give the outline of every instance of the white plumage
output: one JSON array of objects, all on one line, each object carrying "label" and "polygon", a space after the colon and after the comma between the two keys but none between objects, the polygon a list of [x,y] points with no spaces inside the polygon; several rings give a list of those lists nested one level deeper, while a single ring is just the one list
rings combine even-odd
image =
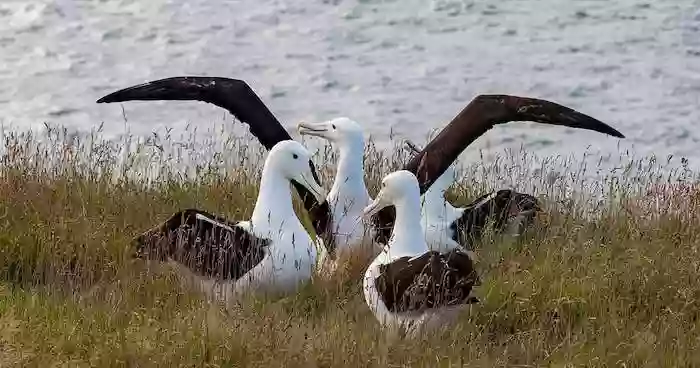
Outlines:
[{"label": "white plumage", "polygon": [[[396,209],[396,218],[391,238],[386,246],[367,268],[363,282],[364,297],[367,305],[382,325],[394,331],[402,328],[411,333],[416,333],[419,329],[440,327],[454,320],[462,308],[468,303],[469,291],[478,278],[473,269],[468,255],[455,253],[430,252],[420,222],[420,193],[416,177],[410,172],[402,170],[388,175],[382,180],[382,188],[374,201],[364,211],[364,217],[368,218],[386,206],[394,205]],[[378,278],[383,274],[389,273],[388,268],[401,262],[407,265],[394,276],[406,281],[412,280],[420,274],[430,260],[430,257],[436,257],[440,263],[454,268],[453,274],[465,281],[468,291],[454,303],[440,303],[434,300],[429,301],[436,303],[432,307],[412,308],[401,311],[393,311],[387,306],[381,293],[386,293],[388,289],[383,291],[378,290]],[[432,277],[425,283],[432,285],[443,282],[437,278]],[[458,265],[451,257],[458,257],[462,261],[466,260],[466,264]],[[408,267],[413,263],[420,263],[413,267]],[[398,295],[393,298],[399,298],[405,295]]]},{"label": "white plumage", "polygon": [[295,181],[306,187],[320,201],[324,200],[325,192],[315,180],[310,165],[310,154],[302,144],[288,139],[277,144],[270,150],[264,165],[257,199],[250,221],[231,222],[200,210],[188,210],[175,214],[163,225],[146,233],[137,239],[138,247],[150,253],[164,252],[176,264],[179,269],[195,279],[202,291],[220,301],[230,301],[240,292],[252,289],[259,291],[292,292],[302,282],[309,279],[316,263],[317,253],[315,245],[293,210],[290,186],[290,181]]},{"label": "white plumage", "polygon": [[372,200],[367,190],[364,180],[364,137],[361,125],[347,118],[337,118],[329,121],[315,124],[302,123],[298,125],[300,134],[320,137],[328,140],[334,144],[338,150],[339,154],[336,173],[332,187],[329,192],[327,198],[333,217],[332,231],[338,252],[343,252],[363,243],[363,238],[373,236],[372,227],[359,221],[363,210]]}]

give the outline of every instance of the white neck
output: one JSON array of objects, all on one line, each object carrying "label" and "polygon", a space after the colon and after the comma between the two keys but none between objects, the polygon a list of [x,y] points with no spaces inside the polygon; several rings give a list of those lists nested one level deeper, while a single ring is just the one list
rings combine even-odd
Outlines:
[{"label": "white neck", "polygon": [[448,189],[452,184],[455,179],[455,173],[454,169],[450,165],[438,178],[433,184],[430,189],[437,194],[439,193],[440,196],[443,197]]},{"label": "white neck", "polygon": [[396,216],[394,227],[391,238],[388,243],[388,251],[392,258],[396,258],[406,256],[413,256],[423,254],[429,250],[422,229],[420,221],[420,214],[421,208],[418,196],[416,194],[415,198],[411,197],[404,197],[395,202]]},{"label": "white neck", "polygon": [[455,210],[455,208],[446,200],[445,195],[448,189],[451,185],[454,178],[453,170],[448,168],[431,186],[423,195],[423,201],[422,212],[424,215],[429,214],[436,214],[448,211]]},{"label": "white neck", "polygon": [[364,143],[360,140],[353,140],[339,144],[339,158],[335,178],[331,189],[328,196],[329,201],[346,200],[353,200],[357,202],[359,206],[365,206],[369,200],[369,195],[364,180],[364,166],[363,162],[364,148]]},{"label": "white neck", "polygon": [[263,170],[258,197],[252,214],[251,221],[254,227],[266,229],[273,232],[281,229],[286,226],[295,222],[300,224],[298,219],[293,209],[289,180],[285,178],[282,174],[266,165]]},{"label": "white neck", "polygon": [[445,199],[446,190],[442,188],[436,188],[435,186],[431,186],[423,195],[424,206],[428,204],[433,205],[436,203],[440,203],[441,207]]}]

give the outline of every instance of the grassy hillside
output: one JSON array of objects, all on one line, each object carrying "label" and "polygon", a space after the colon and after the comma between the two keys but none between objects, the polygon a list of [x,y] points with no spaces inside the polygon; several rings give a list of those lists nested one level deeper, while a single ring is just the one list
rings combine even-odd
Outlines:
[{"label": "grassy hillside", "polygon": [[[244,138],[234,137],[211,147],[211,155],[193,146],[172,144],[172,137],[154,137],[146,144],[132,144],[130,157],[120,146],[94,136],[75,136],[53,129],[45,136],[22,134],[6,136],[0,171],[0,367],[99,366],[286,367],[503,366],[628,366],[660,367],[700,365],[700,230],[700,196],[695,181],[676,182],[678,175],[665,176],[654,159],[635,161],[595,182],[584,182],[586,167],[559,174],[545,163],[532,174],[519,152],[494,163],[469,166],[465,177],[449,195],[458,203],[465,203],[499,181],[513,182],[541,196],[546,209],[536,228],[518,240],[489,236],[477,245],[478,269],[484,282],[476,291],[483,303],[472,306],[454,329],[419,340],[386,341],[363,301],[359,286],[363,263],[356,261],[333,280],[314,280],[297,296],[276,300],[246,299],[241,307],[226,308],[206,303],[168,268],[130,259],[130,238],[183,207],[196,207],[242,220],[251,213],[261,162],[261,151]],[[374,194],[377,181],[407,158],[401,152],[387,157],[370,146],[368,150],[368,181]],[[322,151],[316,163],[333,162],[327,151]],[[582,195],[581,191],[606,196],[605,201]],[[324,171],[324,185],[330,186],[328,170]]]}]

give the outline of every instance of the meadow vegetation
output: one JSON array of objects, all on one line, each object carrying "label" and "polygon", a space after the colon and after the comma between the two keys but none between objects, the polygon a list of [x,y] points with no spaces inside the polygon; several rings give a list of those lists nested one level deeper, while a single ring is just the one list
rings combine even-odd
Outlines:
[{"label": "meadow vegetation", "polygon": [[[475,291],[482,302],[471,307],[452,330],[413,340],[387,340],[364,303],[360,288],[363,257],[349,261],[336,277],[311,281],[298,295],[270,300],[247,298],[241,307],[226,307],[209,303],[185,285],[168,266],[131,259],[130,239],[183,207],[196,207],[234,219],[245,219],[251,213],[264,152],[250,137],[233,136],[213,143],[187,138],[175,145],[173,137],[154,135],[139,142],[104,140],[99,132],[77,136],[62,129],[50,128],[44,133],[5,133],[0,166],[0,367],[98,366],[103,367],[244,367],[305,367],[590,366],[663,367],[700,365],[700,216],[700,193],[696,174],[688,169],[668,173],[656,158],[630,160],[627,165],[587,181],[591,168],[562,165],[554,158],[534,165],[524,152],[506,153],[497,160],[464,165],[463,176],[448,195],[452,201],[462,205],[489,189],[501,188],[503,182],[538,195],[545,207],[536,227],[517,239],[489,235],[475,245],[482,284]],[[400,167],[407,157],[397,144],[393,151],[380,150],[370,143],[367,150],[367,180],[373,195],[382,176]],[[317,153],[324,186],[331,186],[334,155],[327,149]]]}]

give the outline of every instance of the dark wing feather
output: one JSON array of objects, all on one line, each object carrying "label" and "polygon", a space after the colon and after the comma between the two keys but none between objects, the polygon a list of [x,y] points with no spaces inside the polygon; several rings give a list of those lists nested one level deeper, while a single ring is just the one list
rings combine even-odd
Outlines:
[{"label": "dark wing feather", "polygon": [[467,254],[457,250],[443,254],[431,251],[415,258],[403,257],[389,264],[380,266],[380,274],[375,280],[375,284],[380,297],[389,311],[397,313],[408,312],[417,312],[432,308],[469,303],[475,301],[469,295],[478,278],[471,259]]},{"label": "dark wing feather", "polygon": [[207,102],[226,109],[240,121],[249,125],[251,133],[269,150],[277,143],[284,140],[291,140],[291,137],[272,113],[247,83],[241,80],[217,77],[204,77],[187,76],[183,77],[175,77],[152,81],[120,90],[101,98],[96,102],[104,103],[140,100],[193,100]]},{"label": "dark wing feather", "polygon": [[[162,79],[149,82],[119,90],[99,99],[96,103],[107,103],[139,100],[143,101],[162,100],[190,100],[207,102],[227,110],[239,120],[249,126],[251,132],[260,142],[268,150],[281,141],[293,139],[274,115],[246,82],[242,80],[218,77],[181,76]],[[305,207],[309,213],[316,233],[321,235],[329,252],[333,252],[335,248],[335,242],[329,231],[332,222],[330,209],[327,200],[319,204],[314,196],[303,186],[295,182],[293,184],[303,201]],[[316,182],[320,184],[314,165],[309,161]]]},{"label": "dark wing feather", "polygon": [[594,131],[620,138],[625,138],[620,132],[608,125],[594,118],[554,102],[538,99],[504,95],[479,95],[468,105],[419,153],[410,160],[405,169],[415,173],[418,178],[422,194],[446,170],[466,147],[494,126],[514,121],[530,121],[544,124],[564,126]]},{"label": "dark wing feather", "polygon": [[463,245],[471,244],[481,236],[483,229],[491,222],[496,232],[503,232],[512,221],[518,221],[518,233],[522,232],[527,226],[531,225],[537,212],[541,211],[537,198],[531,195],[510,190],[499,190],[494,193],[488,193],[478,198],[465,208],[464,214],[451,225],[454,240]]},{"label": "dark wing feather", "polygon": [[[624,138],[623,134],[610,126],[594,118],[557,103],[539,99],[505,95],[479,95],[466,106],[445,128],[405,165],[404,169],[416,174],[423,194],[472,142],[496,125],[516,121],[531,121],[545,124],[565,126],[594,131],[620,138]],[[376,222],[379,226],[376,237],[377,241],[386,242],[393,227],[394,216],[391,208],[387,207],[378,213]]]},{"label": "dark wing feather", "polygon": [[[133,241],[137,257],[164,261],[170,258],[188,267],[196,274],[221,280],[236,280],[262,261],[265,255],[265,249],[270,243],[269,239],[260,238],[222,217],[216,216],[204,211],[193,209],[187,209],[176,213],[162,224],[136,237]],[[197,215],[203,216],[211,220],[229,226],[227,228],[197,217]]]}]

